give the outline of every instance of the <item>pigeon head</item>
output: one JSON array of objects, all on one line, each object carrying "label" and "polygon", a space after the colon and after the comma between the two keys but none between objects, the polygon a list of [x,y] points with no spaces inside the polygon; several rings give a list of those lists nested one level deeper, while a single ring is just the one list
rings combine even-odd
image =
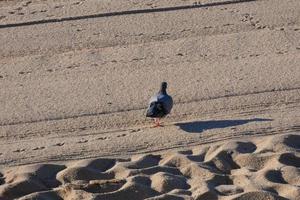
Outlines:
[{"label": "pigeon head", "polygon": [[167,86],[167,82],[162,82],[161,85],[160,92],[165,93],[166,93]]}]

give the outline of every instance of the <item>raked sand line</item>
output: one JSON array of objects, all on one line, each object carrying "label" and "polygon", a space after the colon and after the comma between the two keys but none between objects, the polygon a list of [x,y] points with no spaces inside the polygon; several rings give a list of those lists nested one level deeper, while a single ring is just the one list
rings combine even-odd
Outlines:
[{"label": "raked sand line", "polygon": [[0,172],[0,198],[5,200],[14,198],[27,199],[143,199],[219,199],[223,200],[266,199],[290,199],[295,200],[300,198],[300,133],[276,136],[262,137],[249,140],[230,141],[209,146],[199,146],[189,150],[175,152],[171,151],[163,154],[147,154],[136,156],[126,159],[117,159],[105,158],[82,160],[56,164],[38,164],[7,168]]}]

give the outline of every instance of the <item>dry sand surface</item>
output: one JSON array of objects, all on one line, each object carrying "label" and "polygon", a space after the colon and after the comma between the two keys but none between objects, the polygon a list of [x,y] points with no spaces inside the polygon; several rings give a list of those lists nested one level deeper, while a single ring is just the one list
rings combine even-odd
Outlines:
[{"label": "dry sand surface", "polygon": [[[300,28],[300,0],[205,0],[201,1],[181,0],[103,0],[0,0],[0,199],[176,199],[241,199],[300,199]],[[144,117],[149,98],[157,91],[161,81],[167,81],[169,85],[168,91],[174,98],[173,112],[164,120],[164,127],[152,128],[152,121]]]},{"label": "dry sand surface", "polygon": [[172,151],[161,154],[146,154],[132,157],[128,159],[108,158],[101,158],[67,162],[57,164],[49,163],[27,165],[8,168],[2,171],[1,178],[0,195],[6,199],[19,198],[23,200],[36,199],[93,199],[97,200],[108,199],[164,199],[233,200],[267,200],[300,199],[300,134],[283,134],[281,135],[264,137],[223,142],[211,145],[201,145],[193,148],[180,151]]}]

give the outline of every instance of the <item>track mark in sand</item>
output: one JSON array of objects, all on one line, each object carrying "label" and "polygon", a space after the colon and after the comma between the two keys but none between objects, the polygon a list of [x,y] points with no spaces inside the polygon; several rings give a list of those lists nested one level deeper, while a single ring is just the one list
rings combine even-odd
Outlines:
[{"label": "track mark in sand", "polygon": [[79,5],[83,4],[83,1],[80,1],[72,3],[72,5]]},{"label": "track mark in sand", "polygon": [[61,143],[57,143],[53,146],[62,146],[66,143],[63,142]]},{"label": "track mark in sand", "polygon": [[126,134],[119,134],[121,135],[117,135],[117,137],[124,137],[128,135]]},{"label": "track mark in sand", "polygon": [[77,142],[78,143],[87,143],[89,141],[87,139],[83,139]]},{"label": "track mark in sand", "polygon": [[133,133],[141,131],[141,129],[133,129],[128,132]]},{"label": "track mark in sand", "polygon": [[[292,125],[291,130],[297,131],[300,131],[300,126],[296,125],[294,126],[293,127]],[[300,144],[299,147],[300,149]],[[300,139],[300,138],[299,137],[299,139]]]},{"label": "track mark in sand", "polygon": [[259,57],[261,55],[259,54],[250,54],[249,57]]},{"label": "track mark in sand", "polygon": [[227,23],[229,24],[225,24],[222,26],[233,26],[235,24],[233,24]]},{"label": "track mark in sand", "polygon": [[31,150],[35,150],[33,151],[37,150],[41,150],[46,148],[43,146],[39,147],[36,147]]},{"label": "track mark in sand", "polygon": [[80,67],[80,65],[78,64],[72,64],[72,65],[65,67],[68,69],[72,69]]},{"label": "track mark in sand", "polygon": [[210,29],[214,27],[211,26],[205,26],[204,29]]},{"label": "track mark in sand", "polygon": [[88,130],[86,129],[89,127],[82,127],[78,128],[80,131]]},{"label": "track mark in sand", "polygon": [[32,72],[30,71],[20,71],[19,74],[21,75],[30,74]]},{"label": "track mark in sand", "polygon": [[14,10],[20,11],[24,8],[20,7],[15,8]]},{"label": "track mark in sand", "polygon": [[100,137],[95,140],[107,140],[111,138],[108,137]]},{"label": "track mark in sand", "polygon": [[13,151],[15,153],[20,153],[25,151],[25,149],[18,149]]},{"label": "track mark in sand", "polygon": [[28,1],[26,2],[21,6],[26,7],[28,6],[28,5],[32,3],[32,1]]},{"label": "track mark in sand", "polygon": [[61,5],[56,5],[55,4],[54,9],[63,8],[65,6]]},{"label": "track mark in sand", "polygon": [[[54,121],[70,119],[85,117],[99,116],[101,115],[114,114],[132,111],[138,111],[147,109],[147,107],[141,106],[142,107],[137,107],[129,109],[121,109],[107,112],[89,113],[83,113],[75,115],[72,115],[60,117],[56,117],[43,119],[39,119],[28,121],[20,121],[8,123],[0,123],[0,127],[3,126],[7,126],[25,124],[30,124],[40,122],[50,121]],[[240,97],[244,96],[262,94],[266,93],[281,92],[293,91],[300,90],[300,87],[291,87],[289,88],[280,88],[276,89],[274,88],[265,90],[249,92],[232,94],[228,94],[217,96],[206,98],[207,97],[201,98],[197,98],[184,101],[180,101],[174,103],[180,105],[198,102],[204,101],[208,101],[225,98],[232,97]]]},{"label": "track mark in sand", "polygon": [[96,63],[93,63],[92,65],[91,63],[91,67],[96,67],[100,66]]},{"label": "track mark in sand", "polygon": [[184,29],[179,32],[189,32],[193,29]]},{"label": "track mark in sand", "polygon": [[[136,10],[128,10],[112,12],[105,13],[101,13],[89,15],[78,16],[74,16],[62,18],[49,19],[45,19],[33,21],[15,23],[7,24],[2,24],[1,23],[0,28],[6,28],[15,27],[26,26],[42,24],[51,23],[55,23],[67,21],[72,21],[88,19],[97,18],[111,17],[118,16],[126,15],[145,14],[150,13],[169,12],[182,10],[186,10],[204,8],[226,5],[235,4],[246,3],[250,2],[254,2],[257,0],[227,0],[229,1],[215,2],[203,4],[199,3],[191,5],[187,5],[171,7],[149,8],[142,9]],[[45,12],[49,11],[45,9],[38,12]],[[81,5],[82,2],[77,3]]]}]

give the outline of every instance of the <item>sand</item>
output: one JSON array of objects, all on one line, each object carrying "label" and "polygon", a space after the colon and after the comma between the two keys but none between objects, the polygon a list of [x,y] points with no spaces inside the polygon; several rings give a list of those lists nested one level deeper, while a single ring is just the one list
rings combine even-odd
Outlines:
[{"label": "sand", "polygon": [[[6,1],[0,0],[0,192],[0,198],[51,199],[233,199],[299,199],[299,146],[300,118],[300,41],[300,8],[298,0],[231,0],[208,0],[197,2],[186,0],[133,1],[61,0],[12,0]],[[164,127],[154,128],[151,120],[144,117],[149,98],[157,91],[161,81],[168,81],[168,90],[174,100],[174,107],[171,114],[163,120]]]},{"label": "sand", "polygon": [[288,199],[295,200],[300,198],[300,134],[286,134],[241,140],[235,140],[209,145],[201,145],[188,149],[180,151],[175,150],[160,154],[147,154],[133,156],[127,159],[121,158],[101,158],[67,162],[63,162],[59,164],[47,163],[36,164],[13,167],[9,167],[1,171],[0,197],[7,199],[19,198],[24,200],[35,199],[142,199],[217,199],[223,200],[262,199]]}]

